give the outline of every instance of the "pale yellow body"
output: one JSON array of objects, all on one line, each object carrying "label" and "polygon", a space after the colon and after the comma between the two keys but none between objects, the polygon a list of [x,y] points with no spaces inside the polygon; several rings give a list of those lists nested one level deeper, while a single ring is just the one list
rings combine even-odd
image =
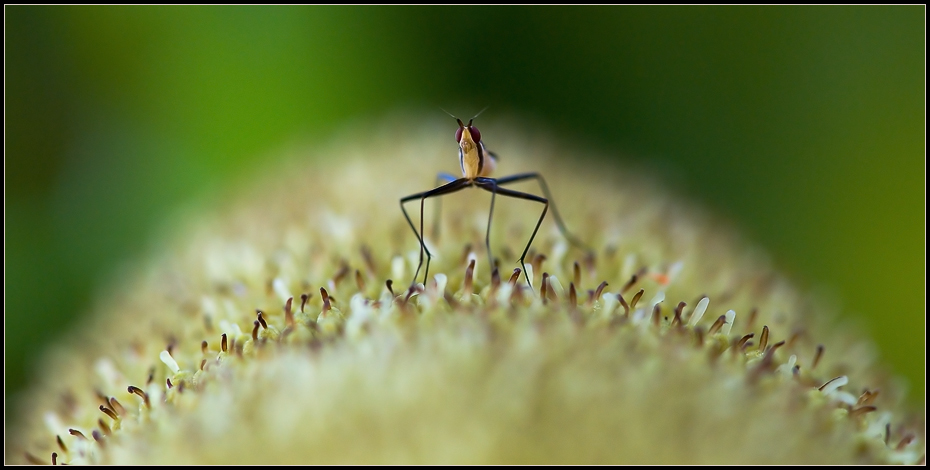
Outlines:
[{"label": "pale yellow body", "polygon": [[464,126],[461,139],[459,143],[460,149],[460,162],[464,177],[468,179],[474,179],[478,177],[490,177],[496,165],[494,157],[489,154],[484,146],[483,142],[475,142],[469,128]]}]

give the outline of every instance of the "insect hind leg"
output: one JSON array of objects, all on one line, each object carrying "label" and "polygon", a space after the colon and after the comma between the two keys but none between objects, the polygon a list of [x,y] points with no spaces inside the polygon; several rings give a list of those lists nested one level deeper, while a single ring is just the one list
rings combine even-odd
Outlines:
[{"label": "insect hind leg", "polygon": [[569,232],[555,205],[554,199],[542,175],[536,171],[531,173],[522,173],[496,179],[497,185],[505,185],[524,181],[534,179],[538,182],[545,197],[551,204],[553,215],[561,234],[574,246],[590,253],[593,250],[579,239]]},{"label": "insect hind leg", "polygon": [[[528,193],[503,188],[499,186],[499,180],[488,178],[480,178],[476,181],[476,185],[492,193],[492,211],[494,196],[499,195],[538,202],[544,204],[544,207],[529,239],[519,259],[520,263],[528,285],[532,288],[532,284],[526,271],[525,260],[527,253],[550,206],[550,202],[548,199]],[[490,231],[490,215],[489,221],[488,234]]]}]

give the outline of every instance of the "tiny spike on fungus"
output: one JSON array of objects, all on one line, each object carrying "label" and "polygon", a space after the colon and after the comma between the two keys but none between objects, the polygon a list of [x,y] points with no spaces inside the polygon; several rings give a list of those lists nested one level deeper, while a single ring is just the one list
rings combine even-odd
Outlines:
[{"label": "tiny spike on fungus", "polygon": [[[310,295],[306,293],[302,293],[300,297],[301,297],[301,301],[300,310],[302,313],[305,311],[305,307],[309,298],[310,298]],[[391,290],[391,286],[390,285],[391,281],[389,280],[387,281],[388,285],[388,289]],[[393,291],[391,291],[392,293],[393,295]]]},{"label": "tiny spike on fungus", "polygon": [[684,301],[680,301],[674,310],[674,316],[671,325],[674,326],[679,326],[682,324],[682,320],[681,316],[686,304]]},{"label": "tiny spike on fungus", "polygon": [[102,412],[112,419],[114,420],[118,420],[119,418],[115,412],[106,406],[101,405],[97,408]]},{"label": "tiny spike on fungus", "polygon": [[815,369],[819,363],[825,351],[825,347],[821,344],[817,345],[814,357],[812,361],[811,370]]},{"label": "tiny spike on fungus", "polygon": [[902,438],[899,442],[895,448],[895,450],[900,451],[905,449],[915,438],[914,434],[909,433]]},{"label": "tiny spike on fungus", "polygon": [[68,453],[68,449],[65,444],[60,435],[56,435],[56,442],[60,450],[65,453]]},{"label": "tiny spike on fungus", "polygon": [[320,287],[320,292],[322,300],[322,313],[327,313],[331,309],[331,305],[330,298],[328,293],[324,287]]},{"label": "tiny spike on fungus", "polygon": [[144,403],[146,407],[150,406],[148,394],[141,389],[137,387],[131,385],[127,387],[129,392],[130,393],[134,394],[142,398]]},{"label": "tiny spike on fungus", "polygon": [[870,405],[862,406],[854,409],[849,412],[849,417],[855,417],[862,416],[868,413],[876,411],[877,407]]},{"label": "tiny spike on fungus", "polygon": [[293,301],[293,297],[289,297],[286,302],[284,307],[285,319],[285,325],[289,327],[293,327],[295,323],[292,307]]},{"label": "tiny spike on fungus", "polygon": [[547,272],[543,272],[540,290],[540,296],[544,304],[546,304],[548,300],[548,295],[547,295],[549,287],[548,282],[549,275]]},{"label": "tiny spike on fungus", "polygon": [[371,248],[367,245],[363,244],[360,248],[360,252],[362,256],[364,263],[369,274],[374,274],[378,271],[374,259],[372,255]]},{"label": "tiny spike on fungus", "polygon": [[769,333],[769,329],[767,325],[764,325],[761,335],[760,334],[759,346],[758,350],[764,352],[766,351],[766,346],[768,345]]},{"label": "tiny spike on fungus", "polygon": [[642,297],[644,293],[644,289],[640,289],[633,297],[631,300],[630,305],[631,310],[632,309],[636,309],[635,308],[638,302]]},{"label": "tiny spike on fungus", "polygon": [[595,291],[594,295],[594,299],[600,299],[604,290],[608,285],[607,281],[602,281],[599,285]]},{"label": "tiny spike on fungus", "polygon": [[[391,279],[387,279],[385,283],[385,285],[388,291],[391,295],[392,297],[396,297],[396,295],[393,290],[392,285],[393,287],[393,282]],[[302,305],[301,311],[303,311],[303,307]]]},{"label": "tiny spike on fungus", "polygon": [[569,306],[572,307],[577,307],[577,293],[575,287],[575,283],[571,282],[569,286]]},{"label": "tiny spike on fungus", "polygon": [[350,270],[348,263],[343,259],[341,263],[339,269],[333,278],[333,285],[338,286],[343,279],[349,274]]},{"label": "tiny spike on fungus", "polygon": [[706,295],[702,295],[699,299],[696,306],[692,312],[688,322],[688,327],[695,327],[702,318],[705,313],[707,308],[709,304],[709,299]]},{"label": "tiny spike on fungus", "polygon": [[56,452],[52,452],[51,455],[51,461],[52,465],[57,465],[57,461],[58,455]]},{"label": "tiny spike on fungus", "polygon": [[70,429],[68,430],[70,435],[78,437],[82,439],[87,439],[85,435],[80,431],[76,429],[72,428],[68,428]]},{"label": "tiny spike on fungus", "polygon": [[629,280],[623,286],[620,291],[620,293],[622,293],[626,292],[635,285],[638,280],[638,276],[637,274],[633,274]]},{"label": "tiny spike on fungus", "polygon": [[628,318],[630,314],[631,308],[623,297],[621,293],[617,293],[617,298],[619,302],[624,309],[624,316]]},{"label": "tiny spike on fungus", "polygon": [[126,410],[121,404],[115,397],[110,397],[109,400],[110,408],[114,410],[118,415],[126,415]]},{"label": "tiny spike on fungus", "polygon": [[878,396],[880,392],[879,390],[869,391],[871,390],[865,390],[860,396],[857,401],[856,406],[862,406],[871,405]]},{"label": "tiny spike on fungus", "polygon": [[826,395],[832,392],[842,386],[847,384],[848,380],[847,376],[838,376],[831,379],[826,382],[817,389],[822,392]]},{"label": "tiny spike on fungus", "polygon": [[361,273],[357,268],[355,271],[355,276],[356,286],[360,292],[364,292],[366,286],[365,281]]},{"label": "tiny spike on fungus", "polygon": [[251,337],[254,343],[258,341],[258,332],[260,327],[260,323],[258,320],[254,320],[253,323],[253,328],[251,332]]},{"label": "tiny spike on fungus", "polygon": [[738,350],[742,350],[743,346],[752,338],[754,337],[754,333],[749,333],[740,338],[736,344],[736,349]]},{"label": "tiny spike on fungus", "polygon": [[221,351],[223,352],[227,352],[228,348],[228,342],[226,333],[221,334]]},{"label": "tiny spike on fungus", "polygon": [[257,316],[257,320],[260,324],[263,329],[267,329],[267,324],[264,318],[264,313],[260,310],[256,310]]},{"label": "tiny spike on fungus", "polygon": [[519,279],[521,273],[522,273],[520,268],[515,268],[508,282],[511,286],[515,286],[517,282]]},{"label": "tiny spike on fungus", "polygon": [[201,343],[201,350],[202,354],[206,354],[208,351],[208,342],[205,340],[204,339]]},{"label": "tiny spike on fungus", "polygon": [[101,418],[99,418],[97,422],[97,423],[103,434],[109,436],[112,432],[112,430],[106,422]]},{"label": "tiny spike on fungus", "polygon": [[472,258],[469,262],[466,268],[463,283],[463,291],[466,295],[470,295],[473,291],[474,272],[476,267],[476,259]]},{"label": "tiny spike on fungus", "polygon": [[581,284],[581,270],[580,265],[577,260],[573,264],[573,283],[579,285]]},{"label": "tiny spike on fungus", "polygon": [[726,321],[726,316],[721,314],[708,330],[708,335],[714,335],[722,328]]}]

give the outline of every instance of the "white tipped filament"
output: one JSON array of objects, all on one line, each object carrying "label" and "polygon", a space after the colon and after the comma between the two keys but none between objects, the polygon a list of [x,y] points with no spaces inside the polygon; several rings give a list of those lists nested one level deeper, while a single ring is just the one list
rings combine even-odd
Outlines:
[{"label": "white tipped filament", "polygon": [[688,323],[688,327],[694,327],[700,320],[704,314],[708,306],[709,302],[709,297],[703,297],[696,306],[691,318]]},{"label": "white tipped filament", "polygon": [[160,360],[175,374],[179,372],[180,368],[176,361],[167,350],[163,350],[159,356]]}]

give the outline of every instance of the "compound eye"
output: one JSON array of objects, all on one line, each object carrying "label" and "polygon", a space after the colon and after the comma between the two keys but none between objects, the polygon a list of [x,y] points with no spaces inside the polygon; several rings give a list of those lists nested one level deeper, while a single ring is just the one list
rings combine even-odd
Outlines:
[{"label": "compound eye", "polygon": [[476,143],[481,141],[481,137],[480,132],[476,126],[470,126],[469,128],[471,135],[473,139]]},{"label": "compound eye", "polygon": [[456,131],[455,134],[455,138],[456,142],[460,142],[462,137],[463,129],[463,127],[459,127]]}]

